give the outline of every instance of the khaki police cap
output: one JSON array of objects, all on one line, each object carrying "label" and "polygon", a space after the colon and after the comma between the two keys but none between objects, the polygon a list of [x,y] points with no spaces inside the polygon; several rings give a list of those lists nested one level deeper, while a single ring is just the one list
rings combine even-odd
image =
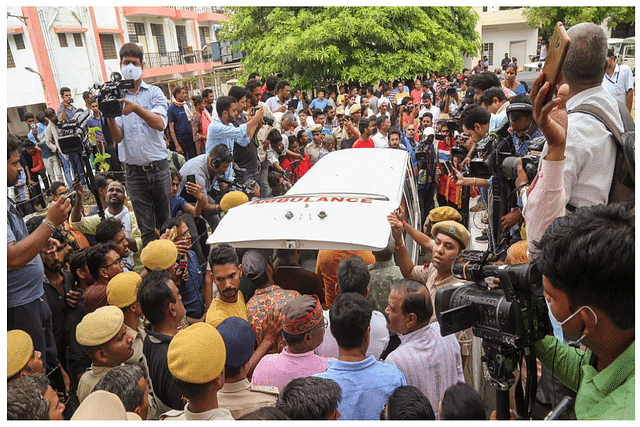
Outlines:
[{"label": "khaki police cap", "polygon": [[440,233],[447,235],[455,240],[462,245],[462,249],[466,249],[469,245],[470,241],[470,234],[468,230],[461,224],[457,222],[453,221],[442,221],[435,224],[432,228],[432,234],[435,238],[435,236]]},{"label": "khaki police cap", "polygon": [[99,308],[93,312],[86,315],[76,327],[76,337],[79,344],[90,347],[100,345],[105,343],[112,339],[121,330],[124,320],[124,314],[120,308],[113,306],[106,306]]},{"label": "khaki police cap", "polygon": [[147,246],[142,250],[140,258],[145,267],[150,270],[160,269],[165,270],[169,268],[175,264],[178,254],[177,248],[173,241],[166,239],[157,239],[147,244]]},{"label": "khaki police cap", "polygon": [[34,352],[34,348],[32,340],[29,334],[22,330],[12,330],[7,332],[7,378],[10,378],[22,370],[27,364]]},{"label": "khaki police cap", "polygon": [[167,359],[169,369],[174,377],[185,382],[195,384],[203,384],[213,381],[222,373],[226,360],[226,351],[224,342],[222,337],[215,327],[207,323],[196,323],[177,333],[171,341],[168,348]]},{"label": "khaki police cap", "polygon": [[444,206],[432,209],[429,213],[428,218],[432,223],[436,223],[442,221],[451,220],[460,222],[462,219],[461,214],[457,210],[452,207],[448,206]]},{"label": "khaki police cap", "polygon": [[138,273],[132,271],[120,273],[113,277],[109,282],[106,290],[108,303],[113,306],[124,308],[129,306],[137,301],[137,292],[138,286],[142,279]]}]

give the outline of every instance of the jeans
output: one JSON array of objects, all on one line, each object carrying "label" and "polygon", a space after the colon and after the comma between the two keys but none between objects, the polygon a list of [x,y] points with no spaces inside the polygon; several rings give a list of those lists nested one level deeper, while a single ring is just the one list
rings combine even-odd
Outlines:
[{"label": "jeans", "polygon": [[76,153],[69,153],[69,161],[72,163],[71,168],[73,169],[74,175],[77,179],[79,175],[79,179],[82,185],[85,186],[87,185],[84,174],[84,170],[82,162],[79,155]]},{"label": "jeans", "polygon": [[30,336],[33,342],[34,350],[42,352],[42,360],[47,372],[54,368],[58,363],[57,351],[55,339],[53,334],[52,317],[52,313],[50,308],[43,296],[27,304],[7,309],[7,330],[19,329],[27,332]]},{"label": "jeans", "polygon": [[61,154],[59,154],[62,163],[62,167],[68,186],[69,189],[71,189],[73,185],[73,175],[71,171],[72,166],[69,160],[65,155]]},{"label": "jeans", "polygon": [[142,236],[143,247],[155,239],[155,233],[156,223],[158,228],[171,216],[171,179],[168,161],[165,159],[157,161],[145,166],[125,165],[125,183]]}]

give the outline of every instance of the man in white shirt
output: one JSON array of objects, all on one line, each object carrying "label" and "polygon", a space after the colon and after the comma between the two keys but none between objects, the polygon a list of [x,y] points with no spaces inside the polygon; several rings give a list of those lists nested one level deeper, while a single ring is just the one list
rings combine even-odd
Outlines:
[{"label": "man in white shirt", "polygon": [[607,56],[607,62],[606,69],[602,83],[603,88],[612,96],[625,104],[631,113],[633,103],[633,92],[634,83],[633,74],[629,66],[616,64],[615,55],[613,49],[608,49]]},{"label": "man in white shirt", "polygon": [[388,148],[388,136],[387,132],[391,124],[389,117],[383,115],[376,118],[376,124],[378,131],[372,138],[376,148]]},{"label": "man in white shirt", "polygon": [[425,112],[429,111],[432,115],[432,122],[437,122],[440,115],[440,109],[436,106],[432,104],[432,100],[430,94],[426,92],[422,94],[423,107],[419,113],[419,117],[423,116]]}]

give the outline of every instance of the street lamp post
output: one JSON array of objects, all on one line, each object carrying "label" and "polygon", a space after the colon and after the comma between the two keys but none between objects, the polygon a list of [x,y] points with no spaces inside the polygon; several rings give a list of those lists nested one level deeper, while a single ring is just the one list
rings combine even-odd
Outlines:
[{"label": "street lamp post", "polygon": [[26,70],[32,73],[37,74],[40,78],[41,83],[43,91],[43,95],[45,96],[45,104],[48,105],[46,94],[46,89],[44,79],[42,75],[40,73],[33,69],[29,67],[25,67],[25,71]]}]

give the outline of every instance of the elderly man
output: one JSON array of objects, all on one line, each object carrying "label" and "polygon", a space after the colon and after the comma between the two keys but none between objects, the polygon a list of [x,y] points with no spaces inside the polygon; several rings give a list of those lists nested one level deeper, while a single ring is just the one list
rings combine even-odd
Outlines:
[{"label": "elderly man", "polygon": [[315,353],[316,348],[322,343],[325,329],[327,325],[323,316],[323,311],[320,302],[316,296],[303,295],[290,300],[283,308],[282,313],[284,317],[283,332],[287,345],[280,354],[267,355],[259,362],[252,376],[252,384],[276,387],[281,390],[293,379],[309,376],[326,370],[329,358],[320,356]]},{"label": "elderly man", "polygon": [[386,357],[385,362],[397,366],[403,373],[409,385],[417,387],[432,403],[434,414],[438,416],[438,401],[448,387],[464,380],[460,347],[454,335],[443,337],[440,332],[440,326],[438,322],[428,323],[434,312],[429,292],[423,284],[413,280],[404,279],[393,283],[388,299],[387,313],[389,330],[398,334],[401,344]]},{"label": "elderly man", "polygon": [[[432,300],[432,306],[435,302],[435,296],[438,289],[456,283],[458,279],[453,276],[451,269],[456,257],[465,249],[469,247],[470,233],[462,224],[454,221],[442,221],[435,224],[432,229],[433,240],[432,253],[432,263],[428,266],[414,266],[404,245],[402,233],[403,225],[395,216],[389,214],[388,219],[392,227],[392,234],[396,244],[396,255],[398,264],[405,278],[418,281],[426,285]],[[456,334],[461,348],[463,368],[470,351],[472,340],[472,333],[470,328]],[[430,324],[437,320],[434,312],[430,320]]]}]

